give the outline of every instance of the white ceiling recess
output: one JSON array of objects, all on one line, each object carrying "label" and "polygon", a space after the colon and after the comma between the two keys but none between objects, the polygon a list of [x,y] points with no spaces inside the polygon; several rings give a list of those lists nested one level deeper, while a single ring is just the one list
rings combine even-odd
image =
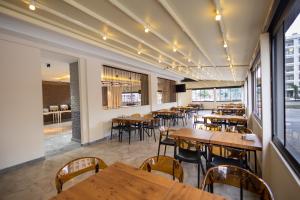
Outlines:
[{"label": "white ceiling recess", "polygon": [[[0,11],[9,10],[12,16],[16,13],[24,15],[24,19],[30,23],[30,19],[39,20],[74,34],[78,34],[88,40],[95,42],[108,49],[112,48],[121,53],[145,62],[156,68],[166,69],[196,80],[212,80],[243,81],[249,67],[251,57],[257,44],[265,22],[268,17],[269,10],[274,0],[190,0],[186,1],[180,0],[91,0],[87,1],[77,0],[53,0],[49,1],[41,0],[35,0],[36,10],[29,10],[29,1],[12,0],[8,1],[0,0]],[[221,15],[221,21],[216,21],[215,17],[217,10]],[[222,47],[226,41],[227,48]],[[149,31],[145,32],[146,27]]]}]

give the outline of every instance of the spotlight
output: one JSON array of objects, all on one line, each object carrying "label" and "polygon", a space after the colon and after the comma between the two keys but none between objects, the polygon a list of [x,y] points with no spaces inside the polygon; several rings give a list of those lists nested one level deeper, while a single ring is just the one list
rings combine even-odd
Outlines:
[{"label": "spotlight", "polygon": [[29,3],[29,9],[33,11],[36,10],[35,1],[33,0]]}]

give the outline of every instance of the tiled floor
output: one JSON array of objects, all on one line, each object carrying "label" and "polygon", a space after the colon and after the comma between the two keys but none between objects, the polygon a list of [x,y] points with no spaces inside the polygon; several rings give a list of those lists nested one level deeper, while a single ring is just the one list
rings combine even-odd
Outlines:
[{"label": "tiled floor", "polygon": [[[129,146],[127,138],[123,138],[123,143],[118,142],[117,138],[88,146],[79,148],[63,153],[47,157],[45,160],[36,162],[10,171],[5,173],[0,174],[0,199],[6,200],[29,199],[48,199],[56,194],[55,184],[54,181],[55,175],[61,166],[71,160],[83,156],[96,156],[102,158],[107,164],[111,164],[117,161],[123,162],[133,166],[138,167],[147,158],[156,155],[157,151],[158,143],[155,143],[153,138],[145,137],[145,141],[139,141],[139,137],[137,135]],[[197,165],[186,163],[182,163],[184,170],[184,183],[189,184],[193,186],[197,186]],[[215,192],[220,193],[226,196],[230,199],[239,199],[239,189],[225,186],[215,187]],[[171,156],[173,155],[173,150],[170,146],[167,150],[167,154]],[[70,183],[73,184],[80,180],[76,180]],[[190,122],[188,126],[192,126]],[[201,174],[201,180],[203,177]],[[247,199],[253,199],[252,197]]]},{"label": "tiled floor", "polygon": [[72,150],[80,147],[80,144],[71,140],[72,136],[72,123],[73,122],[69,121],[68,122],[58,123],[46,125],[44,125],[43,134],[44,132],[44,138],[45,150],[46,156],[48,156]]}]

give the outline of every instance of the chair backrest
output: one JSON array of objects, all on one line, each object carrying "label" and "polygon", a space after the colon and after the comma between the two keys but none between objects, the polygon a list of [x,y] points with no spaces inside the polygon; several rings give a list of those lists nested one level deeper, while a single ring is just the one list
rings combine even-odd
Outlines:
[{"label": "chair backrest", "polygon": [[131,117],[141,117],[141,114],[137,113],[133,114],[132,113]]},{"label": "chair backrest", "polygon": [[194,151],[199,150],[203,147],[203,144],[195,141],[191,141],[183,139],[176,139],[176,149],[178,146],[179,150],[181,149]]},{"label": "chair backrest", "polygon": [[99,169],[103,169],[107,167],[106,163],[102,160],[100,158],[94,157],[82,157],[73,160],[64,165],[61,169],[59,169],[56,175],[55,181],[56,183],[57,193],[59,193],[62,191],[62,187],[64,183],[77,176],[89,171],[95,171],[96,174],[99,170]]},{"label": "chair backrest", "polygon": [[173,176],[173,179],[176,178],[180,181],[178,182],[183,182],[183,169],[179,162],[173,158],[168,156],[155,156],[147,159],[146,159],[140,167],[140,169],[150,172],[153,170],[158,171],[169,174],[169,175]]},{"label": "chair backrest", "polygon": [[241,127],[243,128],[238,128],[238,132],[244,134],[251,134],[254,132],[249,128]]},{"label": "chair backrest", "polygon": [[215,183],[219,183],[229,185],[240,188],[246,190],[247,190],[260,196],[262,200],[274,200],[273,194],[272,193],[269,187],[266,183],[266,182],[261,179],[254,174],[247,170],[243,169],[239,167],[228,165],[221,165],[219,166],[210,168],[207,172],[202,183],[202,190],[205,190],[206,187]]},{"label": "chair backrest", "polygon": [[154,116],[150,113],[151,114],[147,114],[143,116],[145,119],[152,119],[153,117]]}]

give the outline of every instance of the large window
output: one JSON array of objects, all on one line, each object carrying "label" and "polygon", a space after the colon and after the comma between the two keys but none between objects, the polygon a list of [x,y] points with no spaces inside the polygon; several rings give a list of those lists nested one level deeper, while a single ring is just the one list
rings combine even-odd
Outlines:
[{"label": "large window", "polygon": [[254,114],[258,119],[261,123],[262,115],[262,96],[261,77],[262,77],[261,70],[261,65],[260,58],[258,57],[255,62],[252,69],[253,69],[252,73],[253,81],[253,112]]},{"label": "large window", "polygon": [[148,96],[148,75],[129,71],[116,68],[108,66],[103,66],[103,70],[101,78],[102,86],[102,105],[106,108],[117,108],[125,106],[149,105]]},{"label": "large window", "polygon": [[294,64],[294,60],[289,60],[289,53],[285,50],[299,41],[300,37],[300,1],[295,1],[294,5],[285,7],[290,10],[289,11],[287,15],[282,15],[281,19],[276,21],[275,25],[271,28],[272,36],[272,80],[273,124],[273,140],[275,144],[294,170],[300,177],[300,109],[299,86],[299,82],[290,81],[295,77],[300,79],[299,71],[295,70],[292,74],[287,71],[291,63]]},{"label": "large window", "polygon": [[210,89],[198,89],[192,90],[192,101],[214,101],[214,89],[212,88]]},{"label": "large window", "polygon": [[232,88],[217,88],[216,91],[216,101],[241,101],[242,99],[242,91],[241,87],[236,87]]}]

